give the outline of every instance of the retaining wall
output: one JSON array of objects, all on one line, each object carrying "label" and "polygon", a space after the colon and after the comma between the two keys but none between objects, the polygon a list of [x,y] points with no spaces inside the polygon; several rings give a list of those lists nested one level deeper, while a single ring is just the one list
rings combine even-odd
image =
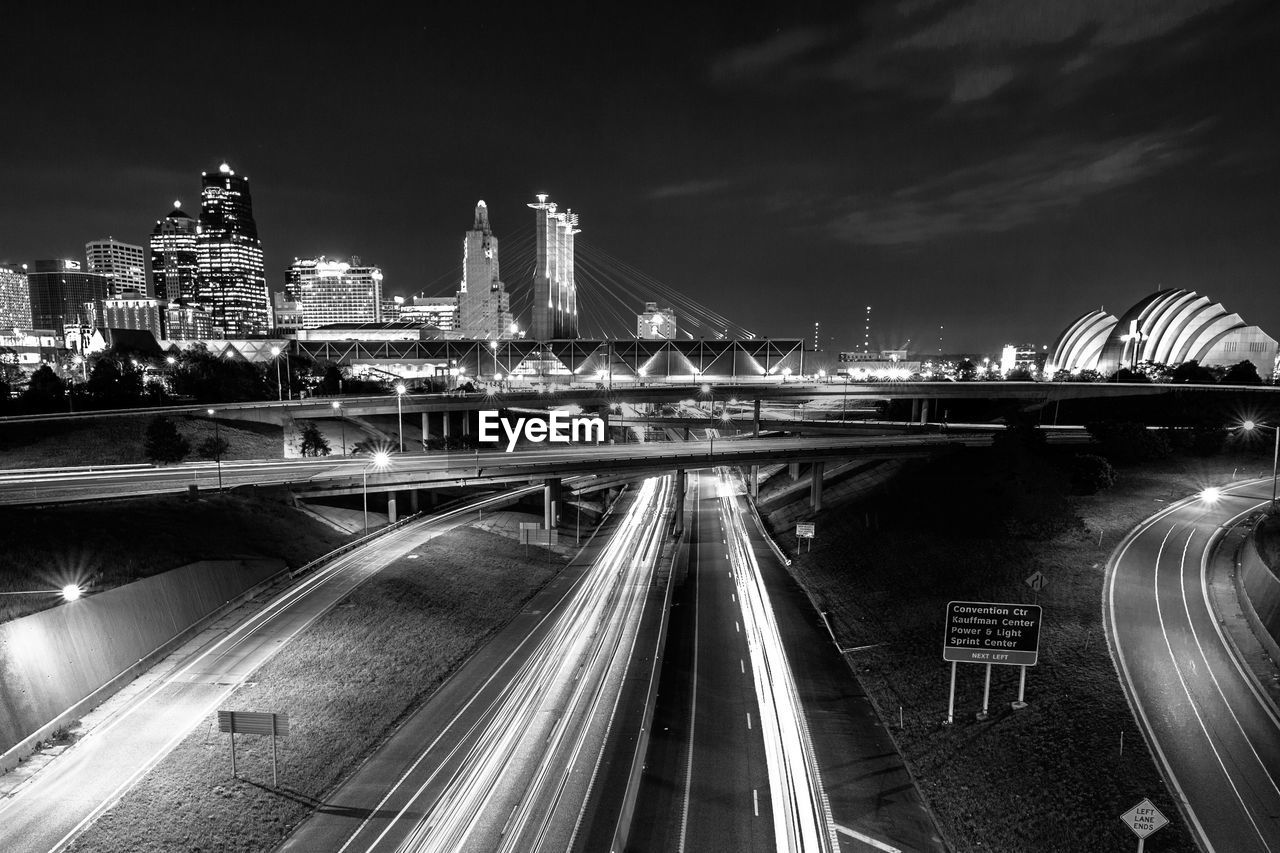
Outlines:
[{"label": "retaining wall", "polygon": [[1238,582],[1240,587],[1242,607],[1256,634],[1275,660],[1280,661],[1280,581],[1260,556],[1253,539],[1256,532],[1245,539],[1239,554]]},{"label": "retaining wall", "polygon": [[285,568],[281,560],[227,560],[194,563],[0,625],[0,756],[69,711],[80,713],[98,704],[126,683],[138,666],[210,615]]}]

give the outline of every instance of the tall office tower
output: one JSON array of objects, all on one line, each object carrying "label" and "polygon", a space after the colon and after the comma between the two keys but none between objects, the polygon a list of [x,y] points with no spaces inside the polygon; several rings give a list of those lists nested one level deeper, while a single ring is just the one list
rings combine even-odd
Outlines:
[{"label": "tall office tower", "polygon": [[380,321],[383,273],[377,266],[358,265],[359,258],[352,257],[353,263],[330,261],[322,256],[316,259],[296,259],[292,268],[299,271],[300,304],[302,315],[302,328],[313,329],[332,324],[353,324]]},{"label": "tall office tower", "polygon": [[152,294],[163,302],[195,298],[198,291],[197,223],[181,209],[181,201],[174,201],[174,208],[163,219],[157,220],[150,239]]},{"label": "tall office tower", "polygon": [[481,200],[476,205],[473,226],[464,237],[463,279],[457,297],[458,329],[464,337],[494,340],[511,337],[512,318],[509,298],[499,274],[498,239],[492,234],[485,202]]},{"label": "tall office tower", "polygon": [[0,264],[0,330],[32,329],[31,298],[26,265]]},{"label": "tall office tower", "polygon": [[107,275],[85,272],[78,260],[37,260],[28,275],[32,320],[35,328],[52,330],[62,336],[67,325],[77,326],[81,332],[96,323],[96,306],[109,295],[111,279]]},{"label": "tall office tower", "polygon": [[166,338],[170,340],[205,340],[214,338],[214,327],[212,315],[204,304],[189,299],[179,299],[170,303],[165,307],[163,315],[163,330]]},{"label": "tall office tower", "polygon": [[197,259],[199,279],[198,297],[207,300],[213,313],[216,328],[225,337],[268,333],[271,321],[269,299],[264,273],[262,247],[252,212],[252,204],[248,179],[238,175],[224,162],[216,174],[202,173],[203,185],[200,218],[197,236]]},{"label": "tall office tower", "polygon": [[527,205],[536,211],[535,225],[536,265],[534,280],[534,301],[531,334],[534,339],[542,341],[563,338],[570,339],[578,337],[578,323],[574,266],[574,236],[579,232],[577,215],[568,210],[557,214],[557,204],[548,202],[546,194],[538,194],[537,202]]},{"label": "tall office tower", "polygon": [[110,295],[117,296],[127,292],[147,294],[147,285],[143,247],[125,243],[108,236],[107,239],[88,242],[85,249],[89,272],[106,275],[111,278]]}]

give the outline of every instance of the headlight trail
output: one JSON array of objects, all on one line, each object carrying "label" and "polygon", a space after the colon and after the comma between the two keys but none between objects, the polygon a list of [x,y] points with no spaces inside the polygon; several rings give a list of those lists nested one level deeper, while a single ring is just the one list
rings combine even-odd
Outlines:
[{"label": "headlight trail", "polygon": [[435,800],[424,803],[425,784],[366,850],[383,850],[391,828],[404,819],[417,822],[396,849],[408,853],[566,849],[574,836],[616,706],[663,538],[663,517],[672,489],[670,477],[647,479],[614,534],[535,650],[461,744],[444,760],[452,774]]},{"label": "headlight trail", "polygon": [[831,853],[840,849],[828,803],[821,781],[799,694],[789,666],[768,595],[742,517],[738,485],[724,474],[724,469],[717,469],[721,514],[724,525],[754,677],[770,783],[776,845],[779,851],[819,851]]}]

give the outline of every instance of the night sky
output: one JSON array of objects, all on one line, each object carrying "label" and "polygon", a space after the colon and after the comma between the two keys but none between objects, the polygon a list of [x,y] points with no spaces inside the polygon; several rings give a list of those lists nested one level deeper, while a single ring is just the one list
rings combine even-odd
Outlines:
[{"label": "night sky", "polygon": [[532,225],[532,194],[542,192],[581,215],[581,239],[764,335],[808,337],[821,319],[825,346],[860,347],[864,306],[873,305],[873,344],[936,352],[942,324],[945,351],[990,351],[1015,340],[1047,343],[1070,319],[1101,304],[1117,314],[1157,286],[1197,289],[1280,337],[1280,4],[1257,0],[969,0],[775,5],[768,13],[731,3],[618,10],[614,4],[421,4],[418,12],[366,12],[363,5],[99,4],[94,12],[59,3],[6,4],[0,146],[0,261],[82,256],[85,241],[109,235],[142,245],[175,198],[197,213],[200,174],[226,160],[250,181],[272,290],[294,256],[355,254],[384,268],[388,292],[449,291],[476,199],[485,198],[499,240]]}]

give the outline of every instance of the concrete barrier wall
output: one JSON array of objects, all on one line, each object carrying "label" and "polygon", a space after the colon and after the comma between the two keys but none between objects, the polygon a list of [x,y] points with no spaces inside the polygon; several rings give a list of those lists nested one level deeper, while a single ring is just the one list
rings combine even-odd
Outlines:
[{"label": "concrete barrier wall", "polygon": [[[195,563],[0,625],[0,755],[132,668],[161,647],[248,590],[284,569],[284,563],[274,560],[232,560]],[[113,689],[95,699],[106,699]]]},{"label": "concrete barrier wall", "polygon": [[[1273,656],[1277,653],[1280,642],[1280,581],[1262,559],[1255,545],[1254,536],[1250,535],[1244,542],[1239,555],[1240,563],[1238,574],[1243,608],[1255,631]],[[1270,643],[1265,642],[1270,637]]]}]

